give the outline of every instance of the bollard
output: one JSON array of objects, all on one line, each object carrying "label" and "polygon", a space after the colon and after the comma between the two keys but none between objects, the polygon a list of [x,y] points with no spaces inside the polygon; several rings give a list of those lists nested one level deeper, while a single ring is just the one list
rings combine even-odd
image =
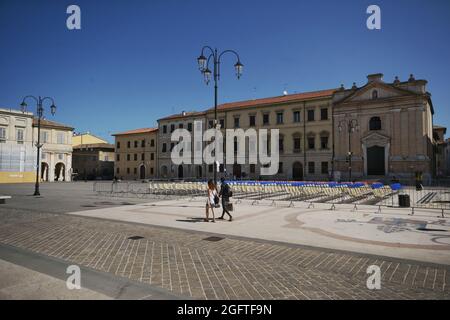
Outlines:
[{"label": "bollard", "polygon": [[408,215],[412,215],[410,216],[414,215],[414,207],[412,207],[411,213]]},{"label": "bollard", "polygon": [[330,209],[331,210],[336,210],[336,207],[334,203],[333,203]]}]

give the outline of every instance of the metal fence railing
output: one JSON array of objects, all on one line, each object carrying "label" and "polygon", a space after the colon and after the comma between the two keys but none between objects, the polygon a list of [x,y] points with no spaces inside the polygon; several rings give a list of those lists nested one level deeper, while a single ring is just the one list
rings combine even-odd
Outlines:
[{"label": "metal fence railing", "polygon": [[[353,183],[321,182],[237,181],[227,181],[233,193],[233,199],[238,203],[244,200],[249,200],[251,204],[256,205],[261,202],[274,204],[281,203],[294,208],[298,202],[309,202],[311,206],[315,203],[325,203],[330,204],[330,209],[335,209],[338,204],[352,204],[356,210],[358,205],[370,205],[377,206],[380,211],[382,207],[406,207],[411,208],[413,214],[415,208],[438,209],[444,214],[445,210],[450,210],[450,188],[433,186],[418,190],[414,187],[408,186],[403,186],[399,183],[390,184],[357,182]],[[189,197],[193,199],[206,196],[206,182],[185,182],[181,181],[173,182],[162,181],[134,182],[94,182],[94,190],[97,194],[110,196],[166,199],[180,197]]]}]

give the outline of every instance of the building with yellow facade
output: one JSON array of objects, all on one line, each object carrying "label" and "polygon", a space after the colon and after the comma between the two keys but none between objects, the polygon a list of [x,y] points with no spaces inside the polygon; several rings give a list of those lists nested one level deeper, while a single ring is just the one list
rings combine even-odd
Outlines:
[{"label": "building with yellow facade", "polygon": [[158,143],[157,128],[142,128],[113,134],[115,141],[115,152],[114,175],[117,179],[136,180],[153,179],[157,177],[157,157]]}]

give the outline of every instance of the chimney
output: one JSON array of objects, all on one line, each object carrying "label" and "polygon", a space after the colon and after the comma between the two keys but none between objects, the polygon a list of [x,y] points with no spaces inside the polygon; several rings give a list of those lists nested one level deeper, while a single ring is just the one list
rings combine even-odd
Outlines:
[{"label": "chimney", "polygon": [[375,74],[371,74],[367,76],[368,82],[368,83],[377,82],[382,82],[383,80],[383,75],[382,73],[379,73]]}]

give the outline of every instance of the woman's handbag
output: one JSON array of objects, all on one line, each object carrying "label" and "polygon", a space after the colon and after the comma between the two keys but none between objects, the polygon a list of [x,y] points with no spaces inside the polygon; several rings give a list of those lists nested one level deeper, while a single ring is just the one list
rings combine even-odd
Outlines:
[{"label": "woman's handbag", "polygon": [[218,206],[220,201],[219,196],[215,195],[214,196],[214,203],[216,207]]},{"label": "woman's handbag", "polygon": [[230,202],[229,201],[226,205],[226,210],[230,212],[233,211],[233,204]]}]

